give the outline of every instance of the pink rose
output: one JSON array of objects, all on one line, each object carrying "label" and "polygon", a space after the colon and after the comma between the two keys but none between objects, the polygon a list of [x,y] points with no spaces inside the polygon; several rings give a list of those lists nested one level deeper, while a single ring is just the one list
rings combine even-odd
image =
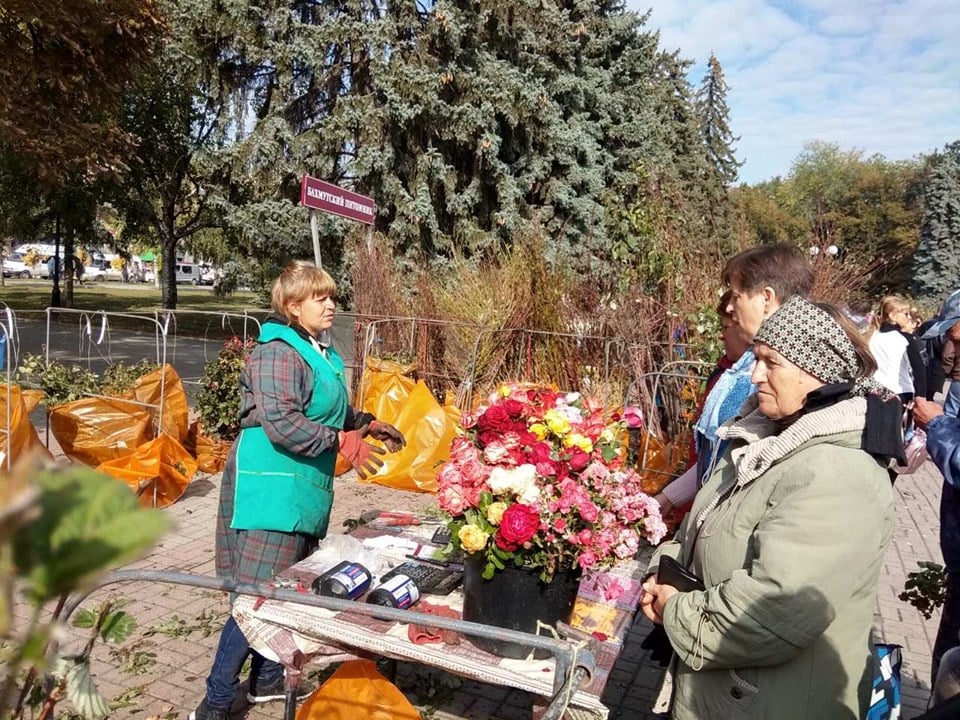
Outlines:
[{"label": "pink rose", "polygon": [[464,483],[473,486],[478,486],[485,483],[489,475],[490,469],[479,461],[474,460],[464,463],[459,469]]},{"label": "pink rose", "polygon": [[508,449],[503,442],[498,440],[488,443],[483,451],[483,458],[486,463],[491,464],[497,464],[503,462],[508,456]]},{"label": "pink rose", "polygon": [[437,495],[439,507],[452,516],[456,516],[462,514],[469,506],[462,486],[458,485],[450,485],[439,489]]},{"label": "pink rose", "polygon": [[468,438],[462,437],[457,437],[452,440],[450,451],[450,457],[453,462],[459,465],[469,460],[477,458],[477,451],[473,444]]},{"label": "pink rose", "polygon": [[579,511],[582,518],[589,523],[595,523],[599,517],[600,511],[596,504],[592,502],[587,502],[579,505]]},{"label": "pink rose", "polygon": [[589,569],[593,567],[597,564],[597,556],[591,551],[585,550],[578,556],[578,562],[581,568],[585,569]]},{"label": "pink rose", "polygon": [[455,464],[450,462],[443,465],[437,475],[437,479],[438,487],[460,486],[463,482],[463,477]]}]

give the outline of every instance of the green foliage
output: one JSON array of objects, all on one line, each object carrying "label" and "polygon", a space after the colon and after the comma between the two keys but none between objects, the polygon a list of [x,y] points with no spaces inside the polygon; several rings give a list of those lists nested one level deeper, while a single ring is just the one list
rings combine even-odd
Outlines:
[{"label": "green foliage", "polygon": [[215,360],[207,364],[201,382],[201,387],[197,394],[196,403],[201,430],[209,436],[223,440],[233,440],[239,432],[239,416],[241,396],[239,382],[246,358],[256,345],[254,340],[243,341],[235,336],[226,342]]},{"label": "green foliage", "polygon": [[932,303],[937,302],[952,290],[956,289],[960,275],[960,202],[960,141],[956,141],[932,158],[929,179],[925,189],[923,218],[920,230],[920,240],[914,259],[914,291],[917,297]]},{"label": "green foliage", "polygon": [[740,138],[732,134],[729,122],[729,109],[726,102],[728,88],[719,62],[715,55],[711,54],[708,63],[708,70],[697,93],[696,102],[708,164],[721,184],[725,186],[735,182],[742,162],[736,161],[733,146]]},{"label": "green foliage", "polygon": [[137,626],[135,619],[128,613],[120,609],[126,602],[110,601],[93,609],[82,608],[74,614],[72,624],[79,628],[97,628],[102,641],[109,643],[121,643],[131,635]]},{"label": "green foliage", "polygon": [[33,480],[40,491],[40,517],[22,529],[13,540],[15,563],[26,584],[30,600],[38,605],[67,592],[91,586],[104,570],[136,557],[154,543],[168,527],[168,518],[160,512],[142,509],[128,487],[107,476],[85,468],[75,468],[69,472],[39,471]]},{"label": "green foliage", "polygon": [[128,646],[110,649],[109,654],[111,661],[117,663],[119,671],[123,674],[131,674],[138,675],[148,673],[156,665],[157,653],[142,648],[150,646],[154,643],[140,640]]},{"label": "green foliage", "polygon": [[127,365],[123,363],[115,363],[110,365],[105,369],[101,382],[101,393],[109,395],[118,395],[128,392],[140,378],[159,369],[159,364],[145,359],[133,365]]},{"label": "green foliage", "polygon": [[165,621],[160,625],[149,629],[144,632],[145,637],[153,636],[158,634],[173,638],[181,638],[189,636],[198,631],[202,637],[207,637],[223,628],[223,614],[212,610],[204,610],[190,622],[175,615]]},{"label": "green foliage", "polygon": [[110,710],[106,701],[95,686],[90,671],[89,657],[77,656],[69,656],[60,659],[54,668],[54,673],[61,681],[66,693],[66,698],[84,720],[103,720],[109,716]]},{"label": "green foliage", "polygon": [[123,166],[133,139],[118,129],[114,111],[133,76],[149,62],[154,43],[165,28],[157,0],[76,0],[70,3],[41,3],[10,0],[4,2],[0,36],[0,81],[3,87],[17,91],[0,93],[0,144],[11,148],[29,164],[32,174],[49,186],[57,186],[72,176],[94,177],[115,172]]},{"label": "green foliage", "polygon": [[96,374],[77,365],[65,365],[54,358],[47,363],[42,355],[24,354],[16,370],[17,380],[20,384],[41,389],[46,394],[41,403],[46,407],[51,407],[79,399],[84,396],[98,392],[99,386]]},{"label": "green foliage", "polygon": [[905,590],[897,596],[903,601],[908,602],[919,610],[926,619],[930,618],[935,610],[943,605],[946,599],[947,579],[943,566],[937,563],[929,561],[918,561],[920,570],[909,573],[904,586]]},{"label": "green foliage", "polygon": [[41,356],[27,353],[23,355],[16,371],[17,382],[25,386],[41,389],[45,395],[41,402],[44,407],[51,407],[73,401],[92,394],[121,394],[130,390],[139,378],[160,368],[157,363],[145,360],[133,365],[114,363],[106,368],[101,379],[91,371],[75,364],[66,365],[54,358],[48,362]]},{"label": "green foliage", "polygon": [[[89,658],[97,639],[116,644],[128,638],[137,625],[131,616],[121,609],[125,602],[108,601],[91,610],[80,611],[74,622],[79,627],[89,627],[92,633],[84,649],[76,655],[54,657],[49,644],[64,603],[71,592],[89,590],[102,572],[143,552],[167,528],[167,518],[158,511],[141,509],[128,487],[94,471],[75,466],[59,470],[39,469],[28,460],[21,461],[0,489],[0,611],[10,605],[15,583],[19,592],[23,592],[33,607],[31,619],[12,636],[9,624],[0,624],[0,635],[9,640],[5,659],[5,672],[0,678],[0,707],[9,708],[17,695],[26,700],[10,717],[24,718],[41,705],[48,714],[64,696],[85,720],[102,720],[110,711],[90,677]],[[45,602],[60,597],[60,601],[49,620],[40,621]]]}]

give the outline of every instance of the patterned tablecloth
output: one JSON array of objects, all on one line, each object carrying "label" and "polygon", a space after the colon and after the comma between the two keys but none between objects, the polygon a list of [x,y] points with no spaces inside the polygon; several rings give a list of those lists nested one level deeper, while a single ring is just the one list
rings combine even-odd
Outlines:
[{"label": "patterned tablecloth", "polygon": [[[324,664],[355,657],[357,653],[411,661],[443,669],[482,682],[520,689],[545,698],[554,695],[554,658],[517,660],[498,657],[476,647],[465,637],[456,645],[413,643],[408,636],[408,625],[347,612],[337,612],[299,604],[240,596],[234,603],[233,614],[252,646],[261,653],[291,667],[304,659]],[[646,566],[630,560],[611,571],[588,573],[582,581],[571,625],[592,634],[600,641],[595,652],[596,667],[591,679],[571,697],[568,714],[576,718],[606,718],[609,710],[599,701],[609,674],[619,654],[639,603],[641,578]],[[309,588],[314,579],[328,569],[332,564],[318,552],[282,573],[283,578],[300,581]],[[462,613],[463,593],[457,590],[445,596],[427,595],[422,599],[434,605],[442,605]],[[402,536],[426,543],[435,525],[406,528]],[[388,567],[403,561],[407,550],[387,548],[377,551]],[[361,540],[376,536],[377,531],[367,527],[355,532],[354,536]]]}]

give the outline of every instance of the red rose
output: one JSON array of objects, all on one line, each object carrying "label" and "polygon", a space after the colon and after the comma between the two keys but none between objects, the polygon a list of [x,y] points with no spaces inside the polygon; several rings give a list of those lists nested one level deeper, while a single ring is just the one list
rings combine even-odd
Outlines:
[{"label": "red rose", "polygon": [[514,423],[510,418],[505,409],[502,405],[492,405],[477,419],[477,427],[482,432],[489,431],[493,431],[501,434],[511,429]]},{"label": "red rose", "polygon": [[522,416],[524,411],[524,407],[522,403],[514,399],[507,399],[502,404],[503,408],[511,418],[518,418]]},{"label": "red rose", "polygon": [[502,517],[497,536],[501,535],[507,543],[521,545],[532,539],[539,529],[539,510],[535,507],[519,503],[515,503],[506,509]]},{"label": "red rose", "polygon": [[580,450],[575,450],[570,458],[569,463],[570,469],[575,472],[579,472],[585,469],[591,460],[590,455]]}]

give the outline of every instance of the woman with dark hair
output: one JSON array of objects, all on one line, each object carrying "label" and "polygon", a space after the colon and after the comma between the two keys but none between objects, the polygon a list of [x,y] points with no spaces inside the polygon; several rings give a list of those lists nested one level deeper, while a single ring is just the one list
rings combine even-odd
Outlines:
[{"label": "woman with dark hair", "polygon": [[[248,583],[265,582],[311,553],[327,532],[334,494],[333,479],[337,452],[348,459],[361,477],[378,471],[384,450],[365,441],[369,437],[382,441],[392,453],[402,448],[406,441],[397,429],[349,406],[342,358],[323,340],[334,322],[336,285],[328,273],[309,262],[293,261],[282,272],[272,288],[271,305],[275,313],[261,328],[258,344],[247,361],[241,377],[240,433],[233,445],[222,476],[216,538],[216,575]],[[247,702],[258,703],[284,699],[284,668],[252,651],[237,623],[230,616],[223,629],[202,702],[190,716],[190,720],[224,720],[234,700],[239,674],[247,656],[253,653]]]},{"label": "woman with dark hair", "polygon": [[[884,463],[899,450],[899,401],[868,378],[876,367],[860,334],[836,312],[794,296],[763,322],[753,342],[757,362],[752,378],[759,390],[742,409],[741,417],[718,430],[730,444],[673,541],[663,544],[653,557],[640,606],[648,618],[664,627],[676,655],[672,667],[672,714],[677,720],[743,718],[847,720],[866,716],[872,681],[871,630],[881,564],[893,530],[893,496]],[[687,572],[689,584],[680,590],[677,570],[671,572],[671,559]]]}]

